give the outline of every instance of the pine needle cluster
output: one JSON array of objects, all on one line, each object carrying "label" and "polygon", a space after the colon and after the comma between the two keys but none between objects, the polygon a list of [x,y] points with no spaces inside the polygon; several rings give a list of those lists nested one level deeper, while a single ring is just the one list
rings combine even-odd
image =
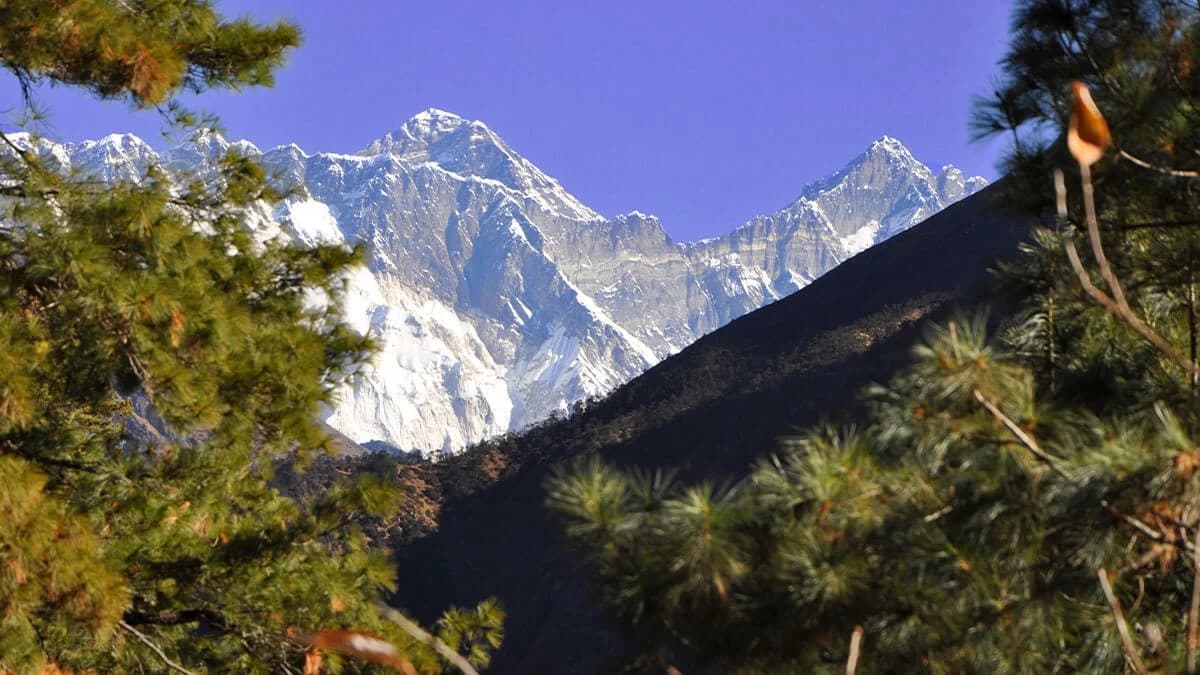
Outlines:
[{"label": "pine needle cluster", "polygon": [[[1200,107],[1200,10],[1192,3],[1161,0],[1023,0],[1014,11],[1012,42],[993,96],[980,100],[974,128],[981,134],[1006,133],[1012,138],[1009,190],[1012,206],[1044,217],[1018,260],[999,269],[1004,288],[1016,299],[1017,311],[989,322],[977,316],[932,326],[909,367],[865,394],[869,412],[856,428],[821,427],[784,442],[744,479],[722,490],[620,471],[594,461],[566,468],[549,482],[549,506],[596,570],[600,594],[646,648],[648,663],[727,672],[844,672],[855,625],[865,628],[861,662],[865,672],[1003,673],[1054,672],[1195,672],[1200,643],[1200,580],[1196,561],[1200,519],[1197,265]],[[1086,293],[1065,252],[1068,241],[1089,247],[1080,189],[1072,187],[1060,218],[1050,171],[1074,166],[1063,141],[1073,80],[1086,80],[1110,123],[1115,148],[1093,168],[1101,242],[1137,318],[1172,347],[1173,357]],[[1105,286],[1098,261],[1088,260],[1094,285]],[[1069,170],[1068,186],[1081,186],[1080,174]]]},{"label": "pine needle cluster", "polygon": [[[338,307],[347,271],[364,260],[361,248],[298,245],[280,238],[264,239],[251,225],[268,205],[284,197],[255,160],[232,153],[189,179],[153,166],[135,180],[105,182],[66,167],[31,133],[0,133],[0,672],[51,670],[102,672],[300,672],[309,644],[297,637],[335,628],[372,632],[396,646],[406,662],[426,672],[440,672],[448,661],[378,610],[382,593],[397,587],[396,569],[353,525],[360,514],[391,515],[401,496],[396,485],[370,478],[346,482],[315,498],[299,501],[282,495],[271,482],[276,461],[333,449],[317,413],[371,353],[372,341],[348,328]],[[207,0],[0,2],[0,63],[25,86],[26,110],[33,109],[38,84],[71,85],[138,107],[161,106],[170,123],[192,130],[193,117],[171,103],[179,92],[266,84],[300,34],[295,26],[224,19]],[[438,635],[482,665],[500,641],[502,610],[490,601],[472,611],[456,610],[443,618]],[[129,433],[125,422],[149,409],[166,432],[150,440]],[[332,671],[370,667],[332,653],[323,662]]]}]

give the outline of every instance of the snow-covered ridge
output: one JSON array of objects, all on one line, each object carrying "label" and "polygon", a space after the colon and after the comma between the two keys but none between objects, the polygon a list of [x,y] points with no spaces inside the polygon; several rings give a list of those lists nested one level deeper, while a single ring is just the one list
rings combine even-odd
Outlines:
[{"label": "snow-covered ridge", "polygon": [[558,182],[515,152],[487,125],[432,108],[417,115],[356,154],[308,153],[293,144],[262,151],[246,141],[230,142],[212,132],[160,153],[127,133],[69,146],[37,141],[38,152],[105,179],[137,180],[153,162],[175,171],[199,171],[228,150],[259,157],[279,182],[304,186],[306,194],[264,211],[261,236],[287,236],[306,243],[365,242],[370,250],[369,266],[350,275],[345,311],[356,330],[371,332],[383,347],[366,374],[342,393],[340,405],[325,412],[327,422],[358,442],[378,441],[399,449],[433,455],[456,452],[481,439],[533,424],[586,398],[600,396],[730,320],[803,287],[841,261],[906,228],[986,184],[947,166],[936,173],[916,160],[898,140],[883,136],[843,169],[802,189],[795,201],[779,211],[754,218],[724,236],[686,244],[673,243],[656,217],[635,210],[608,220],[579,201]]}]

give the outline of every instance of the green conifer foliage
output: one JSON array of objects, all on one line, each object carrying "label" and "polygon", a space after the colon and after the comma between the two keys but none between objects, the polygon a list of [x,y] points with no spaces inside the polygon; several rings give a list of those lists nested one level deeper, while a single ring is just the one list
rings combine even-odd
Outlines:
[{"label": "green conifer foliage", "polygon": [[[395,569],[352,524],[359,515],[394,513],[400,495],[395,487],[370,478],[345,483],[316,498],[299,501],[283,496],[271,483],[275,461],[332,448],[316,419],[320,408],[371,352],[371,341],[347,328],[338,310],[345,272],[363,261],[363,250],[331,246],[305,247],[255,236],[248,224],[279,194],[253,159],[230,154],[204,174],[184,182],[153,167],[135,182],[104,183],[63,169],[33,135],[4,133],[0,144],[0,671],[32,672],[49,664],[73,671],[126,672],[298,672],[306,660],[302,635],[338,628],[371,631],[393,642],[421,671],[440,672],[446,661],[379,613],[380,594],[397,586]],[[0,2],[0,62],[35,95],[38,83],[72,85],[140,107],[163,106],[178,124],[193,119],[171,102],[179,91],[266,84],[298,37],[296,27],[225,20],[207,0],[30,1]],[[483,663],[499,641],[502,611],[492,602],[473,612],[457,611],[444,619],[442,635]],[[146,399],[172,432],[152,444],[130,437],[124,428],[138,396]],[[367,667],[354,660],[328,655],[328,668]]]},{"label": "green conifer foliage", "polygon": [[[865,627],[862,672],[1004,673],[1059,672],[1195,672],[1200,649],[1200,591],[1196,562],[1200,517],[1200,410],[1194,364],[1197,358],[1196,264],[1200,177],[1200,74],[1193,65],[1200,54],[1200,9],[1194,3],[1163,0],[1021,0],[1014,9],[1013,38],[992,98],[980,102],[976,131],[1008,134],[1013,142],[1008,193],[1013,205],[1045,216],[1020,259],[1000,271],[1019,308],[991,329],[981,317],[930,328],[910,367],[866,394],[869,414],[857,428],[819,428],[785,442],[735,486],[718,491],[625,474],[593,461],[566,469],[549,483],[549,505],[597,571],[600,595],[646,646],[646,663],[715,668],[722,672],[845,672],[852,630]],[[1101,243],[1137,317],[1183,357],[1176,360],[1086,293],[1064,252],[1068,240],[1084,253],[1093,284],[1105,289],[1084,223],[1079,172],[1063,144],[1073,80],[1086,80],[1111,127],[1115,149],[1093,168]],[[1067,218],[1056,217],[1053,168],[1068,170]]]}]

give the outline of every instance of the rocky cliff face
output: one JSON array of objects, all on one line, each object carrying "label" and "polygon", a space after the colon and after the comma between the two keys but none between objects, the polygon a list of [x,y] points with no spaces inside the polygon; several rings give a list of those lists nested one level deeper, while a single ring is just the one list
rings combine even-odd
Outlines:
[{"label": "rocky cliff face", "polygon": [[849,257],[908,228],[987,184],[982,178],[965,179],[953,166],[936,173],[915,159],[899,141],[884,136],[837,173],[802,190],[800,198],[779,211],[754,218],[722,237],[678,245],[668,239],[657,219],[636,212],[567,233],[569,246],[562,253],[562,261],[580,286],[595,297],[610,314],[663,358],[736,317],[794,292]]},{"label": "rocky cliff face", "polygon": [[[376,442],[426,454],[453,453],[478,440],[535,423],[581,399],[601,395],[730,320],[799,289],[850,256],[909,227],[986,184],[949,166],[935,174],[894,139],[882,138],[840,172],[801,191],[800,198],[780,211],[753,219],[723,237],[685,244],[672,242],[656,218],[636,212],[607,219],[581,203],[554,180],[512,150],[485,124],[429,109],[355,154],[308,154],[293,145],[262,152],[245,142],[234,144],[239,152],[256,154],[283,183],[303,185],[308,193],[265,211],[257,228],[310,242],[364,242],[370,249],[369,268],[350,276],[345,310],[352,325],[375,336],[383,347],[367,374],[343,393],[341,405],[328,412],[327,422],[359,443]],[[137,179],[152,162],[179,172],[196,171],[231,145],[210,133],[160,155],[134,136],[113,136],[76,145],[44,147],[60,161],[107,179]]]}]

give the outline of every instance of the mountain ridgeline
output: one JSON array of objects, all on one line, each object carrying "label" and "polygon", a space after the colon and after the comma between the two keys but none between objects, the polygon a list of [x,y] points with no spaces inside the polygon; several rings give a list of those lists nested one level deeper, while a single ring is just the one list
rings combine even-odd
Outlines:
[{"label": "mountain ridgeline", "polygon": [[680,479],[726,486],[747,473],[754,460],[776,449],[778,439],[825,420],[851,423],[862,415],[858,396],[872,383],[883,383],[912,362],[912,349],[931,322],[988,310],[1002,316],[1013,300],[994,280],[997,263],[1015,257],[1035,221],[1008,208],[1014,193],[1006,180],[960,201],[918,225],[838,266],[806,288],[717,329],[575,415],[514,435],[491,440],[443,462],[401,466],[381,455],[342,459],[338,469],[398,475],[410,490],[401,515],[384,535],[396,548],[404,580],[393,601],[429,619],[448,598],[466,604],[496,594],[508,609],[505,646],[490,671],[497,673],[619,672],[633,655],[619,627],[596,605],[589,568],[563,544],[561,528],[544,510],[547,478],[576,458],[598,457],[613,465],[648,470],[675,468]]},{"label": "mountain ridgeline", "polygon": [[536,423],[582,399],[602,395],[731,320],[797,291],[841,262],[919,222],[987,184],[948,166],[936,173],[915,159],[899,141],[884,136],[835,175],[809,186],[786,208],[751,220],[722,237],[690,243],[673,242],[656,218],[636,212],[605,219],[512,149],[484,123],[429,109],[355,154],[307,154],[293,145],[262,152],[245,141],[232,144],[211,133],[159,155],[137,137],[113,135],[97,141],[48,148],[65,164],[107,179],[138,179],[152,162],[180,173],[198,171],[229,148],[260,157],[283,184],[303,186],[305,194],[262,212],[261,229],[306,242],[365,242],[370,252],[369,269],[350,275],[345,309],[353,326],[376,337],[382,351],[326,421],[356,442],[428,455],[456,453],[474,442]]}]

